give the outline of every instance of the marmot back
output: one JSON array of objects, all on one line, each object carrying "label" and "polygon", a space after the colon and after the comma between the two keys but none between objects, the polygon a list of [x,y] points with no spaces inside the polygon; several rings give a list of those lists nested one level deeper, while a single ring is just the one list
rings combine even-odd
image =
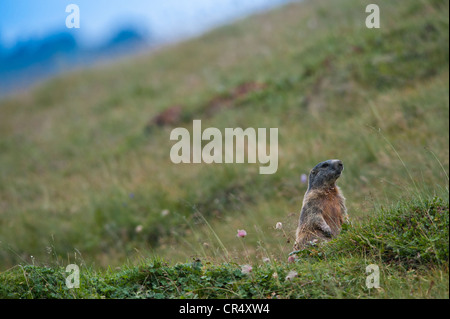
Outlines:
[{"label": "marmot back", "polygon": [[336,181],[340,176],[344,168],[341,160],[327,160],[316,165],[311,171],[309,175],[308,189],[305,194],[302,208],[296,233],[296,240],[294,248],[297,250],[303,248],[309,243],[323,240],[327,241],[339,234],[343,223],[347,221],[347,211],[345,205],[345,199],[336,183]]}]

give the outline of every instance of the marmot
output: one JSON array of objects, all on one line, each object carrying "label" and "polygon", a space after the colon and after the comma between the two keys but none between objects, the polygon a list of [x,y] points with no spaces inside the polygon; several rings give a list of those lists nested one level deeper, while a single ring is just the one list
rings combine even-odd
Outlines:
[{"label": "marmot", "polygon": [[338,160],[327,160],[316,165],[311,171],[309,175],[308,189],[305,194],[299,220],[299,224],[296,233],[296,241],[294,247],[295,251],[301,249],[308,245],[310,242],[327,241],[339,234],[343,223],[348,221],[347,210],[345,204],[345,199],[339,188],[335,183],[340,176],[344,168],[342,161]]}]

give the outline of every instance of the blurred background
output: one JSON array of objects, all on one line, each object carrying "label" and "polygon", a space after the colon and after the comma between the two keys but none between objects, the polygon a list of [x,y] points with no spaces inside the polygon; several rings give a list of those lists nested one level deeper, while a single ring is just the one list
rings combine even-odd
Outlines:
[{"label": "blurred background", "polygon": [[[148,51],[158,46],[199,35],[214,27],[248,15],[278,6],[293,0],[194,0],[188,1],[172,0],[162,1],[152,0],[108,1],[104,0],[98,1],[79,0],[75,2],[52,0],[35,1],[21,0],[5,0],[0,2],[0,95],[19,89],[25,88],[36,81],[59,72],[110,60],[125,55]],[[67,28],[65,22],[70,13],[66,13],[66,6],[72,3],[78,5],[80,12],[80,28]]]}]

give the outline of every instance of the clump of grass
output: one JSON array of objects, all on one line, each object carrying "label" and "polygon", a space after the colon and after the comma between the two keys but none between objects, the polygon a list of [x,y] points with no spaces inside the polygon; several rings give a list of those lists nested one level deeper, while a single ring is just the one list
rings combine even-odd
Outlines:
[{"label": "clump of grass", "polygon": [[399,264],[407,268],[416,268],[424,265],[433,266],[448,265],[449,255],[448,245],[449,239],[449,209],[448,202],[440,198],[435,198],[423,201],[415,201],[407,203],[400,203],[389,209],[381,208],[381,210],[365,222],[345,227],[338,238],[321,247],[313,247],[297,253],[301,256],[310,257],[324,257],[331,258],[341,255],[351,256],[356,255],[368,256],[373,259],[377,258],[383,262]]},{"label": "clump of grass", "polygon": [[[89,290],[78,291],[73,289],[69,289],[66,285],[66,275],[64,267],[52,267],[29,265],[19,265],[1,274],[0,279],[0,294],[1,298],[19,299],[33,299],[37,298],[42,299],[71,299],[77,296],[81,298],[84,294],[89,293]],[[81,280],[85,280],[87,277],[83,276]]]}]

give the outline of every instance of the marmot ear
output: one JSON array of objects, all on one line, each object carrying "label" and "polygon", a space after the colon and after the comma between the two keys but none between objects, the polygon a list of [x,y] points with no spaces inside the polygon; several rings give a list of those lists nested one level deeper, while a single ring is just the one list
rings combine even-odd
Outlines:
[{"label": "marmot ear", "polygon": [[314,175],[318,172],[314,169],[310,171],[312,172],[309,174]]}]

